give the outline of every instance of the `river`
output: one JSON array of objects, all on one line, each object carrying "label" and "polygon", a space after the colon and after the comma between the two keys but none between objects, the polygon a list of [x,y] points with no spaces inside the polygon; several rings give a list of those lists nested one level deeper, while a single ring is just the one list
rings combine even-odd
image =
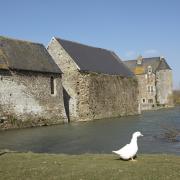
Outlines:
[{"label": "river", "polygon": [[140,131],[145,136],[138,139],[139,153],[170,153],[180,155],[180,138],[177,137],[177,141],[173,142],[168,140],[164,138],[164,127],[172,128],[176,128],[180,130],[180,106],[169,109],[163,109],[156,111],[150,111],[144,112],[140,115],[109,119],[98,120],[91,122],[72,123],[63,125],[59,125],[46,127],[41,127],[25,129],[2,131],[0,133],[0,149],[5,149],[14,150],[22,152],[33,151],[31,152],[50,153],[63,153],[70,154],[93,153],[111,153],[112,150],[118,149],[129,142],[131,138],[133,132]]}]

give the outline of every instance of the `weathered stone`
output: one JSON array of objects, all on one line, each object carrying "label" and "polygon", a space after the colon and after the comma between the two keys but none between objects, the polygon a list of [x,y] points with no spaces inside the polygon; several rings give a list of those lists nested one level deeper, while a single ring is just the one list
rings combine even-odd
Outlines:
[{"label": "weathered stone", "polygon": [[138,80],[139,94],[139,98],[140,106],[141,110],[148,110],[161,108],[166,107],[170,107],[174,106],[173,100],[172,71],[166,61],[163,57],[143,58],[141,57],[140,59],[127,61],[123,62],[136,74]]},{"label": "weathered stone", "polygon": [[139,94],[139,98],[141,109],[142,110],[149,110],[156,106],[156,88],[155,81],[156,83],[155,78],[156,80],[155,75],[156,74],[150,73],[152,74],[147,74],[137,75],[138,80]]},{"label": "weathered stone", "polygon": [[172,75],[172,70],[168,70],[169,69],[165,70],[161,70],[156,72],[156,78],[157,84],[156,82],[157,96],[157,102],[158,104],[163,105],[166,107],[172,107],[174,105],[173,98],[173,93],[172,88],[173,90]]},{"label": "weathered stone", "polygon": [[26,127],[47,125],[61,123],[68,121],[64,109],[63,90],[61,81],[61,77],[62,73],[61,71],[45,48],[43,44],[20,40],[0,36],[0,117],[5,117],[6,120],[1,119],[0,129],[5,129],[22,127]]},{"label": "weathered stone", "polygon": [[82,121],[112,117],[116,117],[120,116],[138,114],[138,91],[137,82],[136,78],[130,78],[124,77],[117,75],[111,75],[99,73],[85,72],[80,71],[74,61],[71,57],[65,50],[57,41],[55,38],[50,43],[47,49],[57,64],[63,72],[62,78],[62,82],[64,90],[64,102],[67,115],[70,121]]},{"label": "weathered stone", "polygon": [[[64,108],[61,79],[60,75],[28,72],[26,71],[21,72],[13,71],[9,71],[5,73],[2,70],[0,73],[0,106],[1,116],[8,118],[8,122],[1,126],[1,128],[11,128],[21,126],[21,127],[26,126],[35,126],[47,124],[53,124],[62,123],[67,120]],[[51,87],[50,80],[52,76],[54,77],[55,87],[55,93],[51,95]]]}]

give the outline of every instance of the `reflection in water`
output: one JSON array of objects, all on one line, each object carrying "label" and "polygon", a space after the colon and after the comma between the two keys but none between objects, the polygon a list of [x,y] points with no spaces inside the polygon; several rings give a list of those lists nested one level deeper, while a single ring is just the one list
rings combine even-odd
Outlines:
[{"label": "reflection in water", "polygon": [[157,111],[153,111],[145,112],[141,115],[137,116],[133,116],[111,119],[97,120],[97,121],[81,123],[73,123],[64,125],[36,128],[27,129],[15,130],[0,132],[0,149],[7,149],[21,151],[46,152],[51,153],[65,153],[69,154],[92,153],[111,153],[112,149],[117,149],[123,146],[129,142],[131,138],[131,134],[135,131],[141,131],[144,137],[140,138],[138,142],[139,146],[139,153],[171,153],[180,154],[180,142],[173,142],[167,141],[162,138],[164,131],[163,126],[169,126],[176,127],[180,128],[180,106],[172,109],[166,109]]}]

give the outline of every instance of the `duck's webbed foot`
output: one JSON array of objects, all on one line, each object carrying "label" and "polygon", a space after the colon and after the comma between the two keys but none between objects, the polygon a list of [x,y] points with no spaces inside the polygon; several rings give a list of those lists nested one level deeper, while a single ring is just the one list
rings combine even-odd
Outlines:
[{"label": "duck's webbed foot", "polygon": [[133,158],[132,156],[131,161],[136,162],[138,160],[133,159]]}]

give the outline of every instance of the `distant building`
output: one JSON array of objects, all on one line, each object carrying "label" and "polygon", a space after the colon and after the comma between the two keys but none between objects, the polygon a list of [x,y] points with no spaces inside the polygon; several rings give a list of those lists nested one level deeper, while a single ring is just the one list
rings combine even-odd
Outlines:
[{"label": "distant building", "polygon": [[140,56],[135,60],[124,61],[125,65],[130,68],[133,73],[136,74],[138,80],[139,88],[139,99],[142,111],[143,110],[147,110],[152,109],[156,107],[172,107],[173,105],[173,100],[172,79],[172,71],[170,67],[167,63],[165,59],[162,57],[142,58],[144,57]]},{"label": "distant building", "polygon": [[0,128],[2,127],[9,128],[10,124],[14,124],[14,126],[30,126],[59,123],[67,120],[66,115],[64,110],[63,97],[63,91],[61,81],[61,77],[62,73],[61,71],[47,51],[45,47],[42,44],[12,39],[0,36],[0,120]]},{"label": "distant building", "polygon": [[69,121],[80,121],[114,117],[129,115],[138,114],[138,91],[137,80],[133,73],[128,69],[114,52],[105,49],[97,48],[70,41],[64,40],[57,38],[52,38],[47,49],[57,64],[63,72],[62,77],[62,82],[64,89],[64,100],[65,108]]}]

